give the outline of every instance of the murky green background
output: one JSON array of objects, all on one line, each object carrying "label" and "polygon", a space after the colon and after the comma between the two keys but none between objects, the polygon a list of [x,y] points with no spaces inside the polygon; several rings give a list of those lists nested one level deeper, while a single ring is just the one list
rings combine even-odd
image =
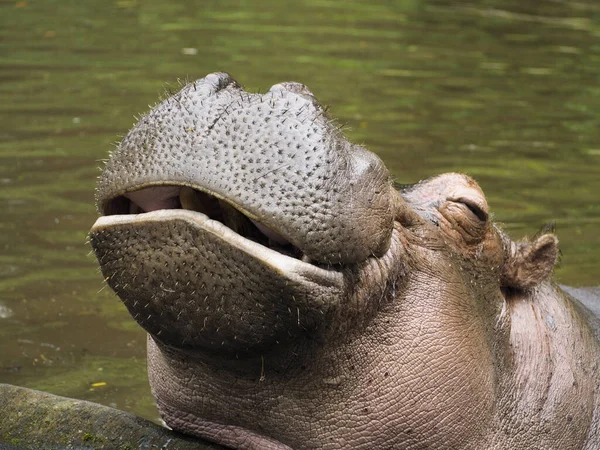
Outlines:
[{"label": "murky green background", "polygon": [[564,257],[555,277],[562,282],[581,286],[600,283],[600,3],[594,0],[542,0],[534,2],[491,0],[451,1],[270,1],[22,0],[0,0],[0,381],[17,384],[112,405],[156,420],[157,416],[145,376],[145,336],[111,292],[103,286],[96,262],[85,242],[87,231],[97,217],[92,199],[98,163],[133,123],[133,115],[146,110],[165,89],[177,90],[177,79],[194,79],[216,70],[228,71],[249,89],[265,91],[277,81],[294,80],[306,83],[347,129],[348,136],[378,153],[403,184],[445,171],[464,171],[480,180],[496,217],[514,237],[534,233],[547,222],[555,222]]}]

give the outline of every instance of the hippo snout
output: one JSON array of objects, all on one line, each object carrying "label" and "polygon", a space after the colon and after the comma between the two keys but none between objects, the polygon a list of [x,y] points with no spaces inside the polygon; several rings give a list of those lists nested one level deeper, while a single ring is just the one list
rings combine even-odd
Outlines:
[{"label": "hippo snout", "polygon": [[343,265],[364,263],[371,255],[382,255],[390,248],[393,223],[390,178],[380,159],[363,148],[349,143],[338,131],[307,87],[298,83],[280,83],[264,94],[247,93],[228,74],[212,74],[189,85],[154,108],[130,131],[110,157],[97,185],[97,205],[102,214],[89,235],[107,282],[125,303],[134,318],[159,341],[182,348],[250,353],[306,335],[318,336],[342,307]]}]

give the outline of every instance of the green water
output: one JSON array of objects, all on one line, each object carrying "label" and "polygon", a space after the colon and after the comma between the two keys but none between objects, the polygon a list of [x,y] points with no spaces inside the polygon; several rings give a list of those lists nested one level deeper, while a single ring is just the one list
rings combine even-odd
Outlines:
[{"label": "green water", "polygon": [[85,236],[96,217],[92,196],[99,162],[134,122],[134,114],[146,111],[165,90],[177,90],[178,79],[195,79],[217,70],[230,71],[247,89],[264,91],[277,81],[292,80],[305,82],[346,128],[347,134],[381,156],[399,182],[406,183],[446,171],[463,171],[479,179],[496,217],[513,237],[533,234],[546,223],[555,222],[564,256],[555,277],[561,282],[576,285],[600,284],[600,4],[594,0],[525,2],[504,0],[440,1],[215,1],[0,0],[0,380],[111,405],[153,419],[157,418],[145,376],[145,336],[103,283]]}]

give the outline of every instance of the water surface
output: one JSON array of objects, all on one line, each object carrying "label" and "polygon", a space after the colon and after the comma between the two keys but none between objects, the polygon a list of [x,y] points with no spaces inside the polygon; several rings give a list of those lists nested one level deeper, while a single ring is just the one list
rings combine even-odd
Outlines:
[{"label": "water surface", "polygon": [[218,70],[229,72],[249,90],[265,91],[274,83],[291,79],[307,84],[344,127],[348,136],[380,155],[400,183],[409,183],[440,172],[462,171],[478,179],[497,219],[514,238],[534,234],[547,223],[555,223],[563,254],[556,280],[577,286],[600,283],[600,4],[592,0],[519,2],[510,0],[458,1],[247,1],[61,0],[0,0],[0,381],[109,404],[155,420],[157,416],[145,376],[145,336],[113,294],[104,285],[85,235],[97,216],[92,196],[100,162],[134,123],[134,114],[145,112],[163,93],[178,90],[178,80],[195,79]]}]

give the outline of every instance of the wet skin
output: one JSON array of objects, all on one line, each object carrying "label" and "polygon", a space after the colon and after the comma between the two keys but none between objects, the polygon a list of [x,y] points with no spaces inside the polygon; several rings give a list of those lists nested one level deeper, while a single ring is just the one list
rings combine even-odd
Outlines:
[{"label": "wet skin", "polygon": [[491,220],[486,198],[474,179],[458,173],[443,174],[396,191],[380,158],[344,138],[306,87],[295,82],[276,85],[263,95],[247,93],[227,74],[212,74],[187,86],[157,106],[138,122],[110,157],[100,179],[96,196],[101,216],[89,235],[104,275],[139,324],[148,331],[148,366],[151,385],[163,418],[172,428],[236,448],[312,449],[369,448],[443,449],[598,448],[600,415],[597,322],[591,312],[551,283],[550,277],[558,256],[558,238],[549,232],[529,241],[512,241]]}]

